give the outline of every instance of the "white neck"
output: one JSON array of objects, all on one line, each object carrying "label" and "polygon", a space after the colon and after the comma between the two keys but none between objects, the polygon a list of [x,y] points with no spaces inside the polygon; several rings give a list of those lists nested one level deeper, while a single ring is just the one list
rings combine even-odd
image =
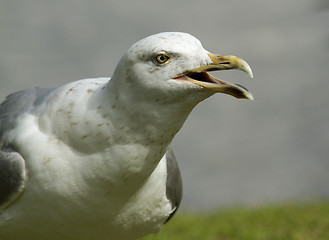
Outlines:
[{"label": "white neck", "polygon": [[[156,93],[152,94],[140,92],[142,88],[136,87],[120,82],[122,78],[113,77],[109,82],[96,85],[81,81],[74,85],[74,91],[70,91],[65,88],[61,95],[61,103],[51,107],[46,118],[56,115],[56,123],[48,129],[59,139],[76,151],[84,152],[88,159],[84,162],[77,159],[76,163],[83,165],[88,164],[89,168],[83,167],[81,171],[87,170],[86,176],[96,179],[98,175],[103,178],[108,176],[112,179],[125,180],[125,186],[129,181],[134,185],[137,181],[144,181],[156,167],[175,135],[180,129],[194,106],[208,96],[203,93],[188,94],[167,98],[165,93]],[[73,99],[80,104],[77,106],[69,106]],[[122,186],[122,182],[110,183],[114,186]],[[59,109],[64,108],[71,110],[69,114]],[[84,95],[85,91],[93,92],[88,95]],[[167,99],[176,99],[169,103]],[[88,169],[93,170],[92,175]],[[71,84],[68,88],[72,88]]]},{"label": "white neck", "polygon": [[104,109],[104,113],[111,115],[111,122],[115,125],[115,129],[126,133],[127,141],[135,141],[139,143],[148,145],[151,144],[168,145],[179,130],[180,130],[186,119],[196,104],[210,96],[208,93],[200,93],[186,94],[182,96],[169,96],[164,92],[148,90],[145,93],[145,88],[138,88],[134,83],[122,84],[122,81],[118,81],[114,76],[105,88],[106,91],[103,95],[103,103],[108,105]]}]

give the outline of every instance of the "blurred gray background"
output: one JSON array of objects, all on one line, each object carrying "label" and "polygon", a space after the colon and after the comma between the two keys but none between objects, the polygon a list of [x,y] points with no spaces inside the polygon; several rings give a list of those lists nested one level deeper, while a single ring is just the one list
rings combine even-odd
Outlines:
[{"label": "blurred gray background", "polygon": [[148,35],[165,31],[177,31],[188,32],[200,39],[206,49],[212,52],[240,56],[249,62],[256,78],[250,80],[247,75],[236,71],[220,72],[215,75],[227,81],[237,82],[249,88],[255,97],[255,101],[237,100],[230,96],[218,94],[197,106],[175,139],[173,145],[182,171],[184,186],[183,208],[203,210],[232,205],[254,205],[296,201],[329,200],[329,0],[278,0],[274,1],[252,0],[209,0],[195,1],[181,0],[152,1],[58,0],[40,0],[10,1],[0,0],[0,100],[13,91],[39,86],[57,86],[81,78],[111,76],[120,57],[131,44]]}]

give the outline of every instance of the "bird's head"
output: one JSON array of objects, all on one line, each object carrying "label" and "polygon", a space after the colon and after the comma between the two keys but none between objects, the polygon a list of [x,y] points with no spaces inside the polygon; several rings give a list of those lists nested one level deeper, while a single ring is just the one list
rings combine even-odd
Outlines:
[{"label": "bird's head", "polygon": [[113,77],[119,79],[124,79],[125,83],[119,83],[138,92],[142,90],[141,96],[145,90],[148,96],[153,96],[158,98],[162,96],[190,96],[199,93],[209,96],[217,92],[229,94],[237,98],[253,99],[252,94],[244,87],[221,80],[212,76],[208,72],[217,70],[236,69],[244,71],[251,77],[253,77],[251,69],[247,63],[239,57],[233,56],[225,56],[216,54],[212,54],[203,48],[199,40],[187,33],[170,32],[166,32],[149,36],[139,41],[130,47],[119,63]]}]

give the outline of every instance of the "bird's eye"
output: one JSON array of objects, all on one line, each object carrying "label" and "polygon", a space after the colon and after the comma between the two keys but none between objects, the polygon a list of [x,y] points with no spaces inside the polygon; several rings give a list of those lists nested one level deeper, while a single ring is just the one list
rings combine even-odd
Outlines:
[{"label": "bird's eye", "polygon": [[167,54],[161,53],[157,55],[156,54],[155,61],[159,64],[163,64],[167,62],[170,58]]}]

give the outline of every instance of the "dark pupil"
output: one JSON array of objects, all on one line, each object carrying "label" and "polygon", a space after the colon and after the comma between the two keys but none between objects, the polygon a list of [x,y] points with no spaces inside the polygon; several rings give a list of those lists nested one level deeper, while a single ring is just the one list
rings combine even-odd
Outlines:
[{"label": "dark pupil", "polygon": [[160,55],[159,57],[159,61],[162,62],[166,60],[166,57],[164,55]]}]

